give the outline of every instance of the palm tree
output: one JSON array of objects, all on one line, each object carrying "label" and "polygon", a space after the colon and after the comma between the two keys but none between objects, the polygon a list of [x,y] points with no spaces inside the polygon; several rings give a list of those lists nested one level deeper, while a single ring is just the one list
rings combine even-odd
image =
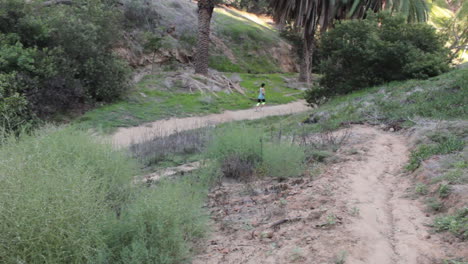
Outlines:
[{"label": "palm tree", "polygon": [[210,24],[214,8],[218,0],[198,0],[198,39],[197,50],[195,56],[195,72],[199,74],[207,75],[208,73],[209,52],[210,36]]},{"label": "palm tree", "polygon": [[275,20],[280,23],[290,22],[294,24],[297,28],[301,28],[303,33],[303,55],[301,59],[300,68],[299,81],[310,82],[311,65],[313,41],[318,27],[323,33],[333,24],[334,20],[353,19],[363,19],[369,10],[376,12],[383,10],[388,10],[403,13],[407,18],[409,22],[418,21],[427,21],[428,8],[425,0],[327,0],[271,0],[270,4],[273,10]]}]

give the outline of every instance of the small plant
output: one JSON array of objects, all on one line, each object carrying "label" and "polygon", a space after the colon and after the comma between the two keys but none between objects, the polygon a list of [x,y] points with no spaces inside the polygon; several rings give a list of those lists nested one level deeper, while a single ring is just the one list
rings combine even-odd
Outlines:
[{"label": "small plant", "polygon": [[434,155],[443,154],[447,154],[455,151],[459,151],[463,150],[465,144],[464,141],[452,135],[440,138],[438,138],[435,144],[426,145],[422,145],[417,149],[411,153],[410,160],[409,164],[406,166],[406,170],[413,171],[419,168],[421,162],[429,158]]},{"label": "small plant", "polygon": [[350,213],[351,215],[356,217],[359,216],[360,213],[360,209],[356,207],[352,207],[350,211]]},{"label": "small plant", "polygon": [[337,217],[333,214],[331,214],[327,216],[327,220],[326,224],[329,226],[335,225],[337,222]]},{"label": "small plant", "polygon": [[439,197],[441,198],[445,198],[449,196],[450,192],[450,186],[446,184],[441,184],[438,190]]},{"label": "small plant", "polygon": [[456,213],[454,215],[450,215],[436,218],[433,225],[437,232],[448,231],[452,233],[463,240],[468,240],[468,207],[460,210]]},{"label": "small plant", "polygon": [[419,184],[416,184],[415,190],[416,194],[421,195],[426,195],[428,193],[428,189],[426,184],[421,183],[417,183]]},{"label": "small plant", "polygon": [[436,198],[432,197],[426,199],[426,204],[430,210],[437,212],[441,211],[443,208],[443,203]]},{"label": "small plant", "polygon": [[468,261],[464,261],[463,259],[454,259],[452,260],[443,260],[443,264],[468,264]]}]

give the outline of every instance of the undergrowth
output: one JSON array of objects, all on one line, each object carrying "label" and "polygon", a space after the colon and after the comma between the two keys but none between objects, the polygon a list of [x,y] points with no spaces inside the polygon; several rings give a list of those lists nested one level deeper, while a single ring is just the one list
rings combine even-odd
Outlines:
[{"label": "undergrowth", "polygon": [[435,155],[444,154],[448,154],[457,151],[463,150],[465,143],[464,141],[452,135],[450,135],[438,139],[434,144],[430,144],[426,145],[424,144],[419,146],[416,150],[411,153],[409,163],[406,167],[406,170],[413,171],[419,167],[421,162],[430,157]]},{"label": "undergrowth", "polygon": [[468,240],[468,208],[464,208],[456,212],[455,214],[436,218],[433,224],[437,232],[448,231],[452,233],[463,240]]},{"label": "undergrowth", "polygon": [[0,263],[154,263],[163,264],[188,262],[190,255],[191,242],[203,235],[205,228],[205,214],[201,208],[209,184],[208,173],[201,171],[197,175],[174,181],[166,180],[151,188],[132,183],[134,176],[139,174],[139,164],[123,152],[114,150],[111,145],[103,144],[86,133],[69,128],[57,128],[49,127],[30,135],[23,135],[19,139],[11,137],[4,140],[0,148],[0,243]]}]

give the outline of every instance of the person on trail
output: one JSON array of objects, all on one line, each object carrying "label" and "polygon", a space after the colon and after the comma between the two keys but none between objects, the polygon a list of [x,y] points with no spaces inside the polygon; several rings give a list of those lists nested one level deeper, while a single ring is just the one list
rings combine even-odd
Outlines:
[{"label": "person on trail", "polygon": [[255,111],[258,111],[259,107],[261,110],[262,108],[265,104],[265,85],[266,84],[262,83],[260,88],[259,91],[258,99],[257,97],[258,103],[256,105]]}]

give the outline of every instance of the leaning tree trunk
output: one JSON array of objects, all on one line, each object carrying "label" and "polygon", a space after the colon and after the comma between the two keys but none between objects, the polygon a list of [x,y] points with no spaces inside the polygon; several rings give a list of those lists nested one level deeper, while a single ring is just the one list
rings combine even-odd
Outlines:
[{"label": "leaning tree trunk", "polygon": [[314,35],[312,34],[306,34],[304,38],[302,56],[300,66],[299,81],[301,82],[305,82],[310,83],[311,77],[311,72],[313,48],[313,39]]},{"label": "leaning tree trunk", "polygon": [[198,5],[198,43],[197,50],[195,56],[195,73],[206,75],[208,74],[209,53],[210,35],[210,24],[214,7],[214,0],[199,0]]}]

